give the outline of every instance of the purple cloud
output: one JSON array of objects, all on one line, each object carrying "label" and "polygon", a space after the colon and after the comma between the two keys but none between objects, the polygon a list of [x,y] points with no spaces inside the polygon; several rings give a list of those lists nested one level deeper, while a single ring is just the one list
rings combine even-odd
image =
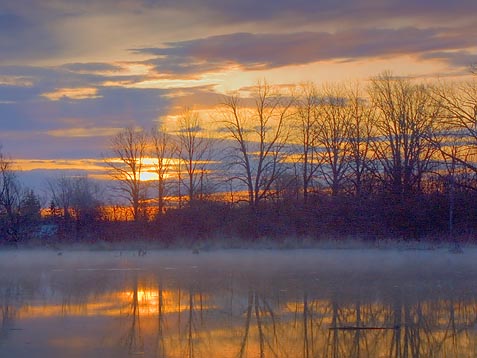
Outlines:
[{"label": "purple cloud", "polygon": [[460,49],[473,46],[477,28],[465,36],[445,28],[421,29],[409,27],[397,29],[368,29],[350,30],[333,33],[321,32],[305,32],[286,34],[264,34],[238,33],[208,37],[193,40],[167,43],[165,47],[157,48],[146,48],[131,50],[136,53],[149,54],[157,57],[147,62],[156,66],[157,72],[178,75],[221,70],[231,64],[237,64],[248,70],[252,70],[269,68],[331,60],[342,60],[371,57],[385,57],[399,55],[421,55],[431,52]]}]

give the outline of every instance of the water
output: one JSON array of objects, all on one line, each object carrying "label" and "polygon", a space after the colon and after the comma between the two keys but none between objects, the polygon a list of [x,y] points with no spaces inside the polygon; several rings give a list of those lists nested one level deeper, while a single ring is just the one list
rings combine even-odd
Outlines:
[{"label": "water", "polygon": [[340,357],[475,357],[477,352],[477,249],[467,249],[462,255],[452,254],[445,250],[425,251],[361,250],[267,251],[254,252],[245,250],[208,252],[197,255],[185,251],[152,252],[140,257],[135,251],[125,252],[36,252],[16,251],[0,253],[0,357],[222,357]]}]

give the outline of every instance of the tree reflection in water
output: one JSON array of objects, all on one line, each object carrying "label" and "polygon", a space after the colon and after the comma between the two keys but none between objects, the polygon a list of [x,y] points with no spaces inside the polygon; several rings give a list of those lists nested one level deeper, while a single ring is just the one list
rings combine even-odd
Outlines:
[{"label": "tree reflection in water", "polygon": [[164,331],[166,322],[165,321],[165,316],[163,306],[164,308],[164,301],[162,283],[158,280],[157,291],[157,298],[158,296],[157,305],[158,303],[157,310],[157,331],[155,343],[154,356],[157,358],[166,358],[166,347],[164,337]]},{"label": "tree reflection in water", "polygon": [[144,344],[141,329],[140,304],[139,300],[138,291],[138,280],[137,273],[134,273],[132,292],[131,297],[131,301],[128,306],[125,315],[129,322],[126,324],[128,324],[125,336],[121,340],[123,345],[128,348],[128,353],[134,355],[140,355],[144,353]]},{"label": "tree reflection in water", "polygon": [[257,271],[200,262],[194,270],[189,263],[178,264],[175,270],[167,270],[154,262],[129,261],[126,269],[117,270],[122,263],[112,261],[84,271],[61,262],[62,270],[41,267],[25,270],[19,269],[0,276],[0,356],[20,356],[25,350],[25,341],[40,337],[35,343],[36,357],[64,356],[101,358],[138,356],[159,358],[172,357],[204,358],[209,357],[234,358],[260,357],[339,358],[362,358],[385,357],[400,358],[443,357],[452,358],[477,356],[477,276],[474,268],[457,272],[409,274],[379,273],[320,272],[287,265]]}]

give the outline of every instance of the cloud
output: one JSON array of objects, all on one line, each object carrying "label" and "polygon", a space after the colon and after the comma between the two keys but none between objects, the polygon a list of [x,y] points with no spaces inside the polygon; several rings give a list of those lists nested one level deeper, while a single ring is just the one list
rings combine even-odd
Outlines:
[{"label": "cloud", "polygon": [[87,128],[72,128],[51,130],[46,132],[49,135],[55,137],[77,137],[81,138],[88,137],[111,137],[117,133],[121,130],[121,128],[99,127],[91,127]]},{"label": "cloud", "polygon": [[102,171],[106,170],[105,162],[101,159],[82,158],[80,159],[65,159],[61,160],[55,159],[46,160],[26,159],[15,159],[14,164],[21,168],[25,171],[40,170],[75,170],[82,171],[86,170],[91,171]]},{"label": "cloud", "polygon": [[92,63],[70,63],[62,65],[61,68],[65,69],[65,70],[78,73],[93,74],[99,74],[116,73],[121,71],[122,67],[118,65],[109,63],[96,62]]},{"label": "cloud", "polygon": [[284,34],[274,34],[234,33],[191,40],[166,43],[166,47],[134,49],[133,52],[157,56],[146,63],[155,65],[158,73],[173,75],[187,75],[191,73],[199,74],[214,71],[221,71],[235,65],[247,70],[269,69],[284,66],[305,64],[322,61],[338,60],[343,61],[371,57],[386,57],[398,55],[418,55],[433,51],[453,50],[474,46],[474,39],[477,34],[477,28],[463,36],[446,28],[421,29],[412,27],[393,29],[369,29],[349,30],[338,32],[304,32]]},{"label": "cloud", "polygon": [[93,99],[102,98],[98,94],[98,89],[90,87],[84,88],[61,88],[56,90],[52,92],[43,93],[42,96],[52,101],[57,101],[63,99],[81,100],[88,99]]},{"label": "cloud", "polygon": [[397,58],[403,54],[418,60],[446,61],[450,66],[466,66],[473,56],[477,32],[475,20],[476,0],[401,0],[345,0],[337,2],[330,0],[277,0],[272,2],[207,0],[83,0],[1,0],[0,8],[0,141],[24,157],[29,153],[49,157],[96,155],[104,150],[104,137],[110,129],[134,125],[150,127],[165,115],[178,112],[181,107],[196,103],[199,109],[209,107],[220,100],[217,90],[230,84],[247,86],[255,73],[244,74],[241,70],[261,71],[299,65],[360,60],[363,64],[370,58]]},{"label": "cloud", "polygon": [[19,59],[34,59],[36,60],[57,55],[60,50],[59,44],[54,41],[52,34],[48,28],[43,22],[42,18],[31,16],[26,17],[12,12],[3,12],[0,6],[0,46],[1,50],[0,63],[13,63]]},{"label": "cloud", "polygon": [[438,51],[434,52],[431,52],[421,55],[421,58],[426,59],[436,59],[441,60],[453,66],[458,67],[468,67],[473,64],[477,63],[477,53],[468,51]]},{"label": "cloud", "polygon": [[[55,130],[69,128],[69,124],[64,122],[64,118],[80,118],[82,123],[76,123],[75,128],[102,127],[111,127],[115,128],[130,125],[142,125],[149,127],[163,114],[168,111],[170,100],[167,96],[168,91],[148,88],[124,88],[120,86],[105,87],[104,83],[109,80],[114,81],[121,80],[134,83],[144,79],[146,75],[112,75],[71,72],[63,67],[13,66],[0,66],[0,114],[2,119],[1,130],[38,131]],[[103,63],[74,65],[73,68],[79,70],[100,70],[116,68],[119,66]],[[127,73],[140,72],[145,65],[125,64]]]},{"label": "cloud", "polygon": [[0,75],[0,86],[24,87],[31,87],[33,86],[33,82],[31,78],[20,76],[16,76]]},{"label": "cloud", "polygon": [[[402,28],[406,26],[424,28],[438,24],[445,24],[451,28],[464,23],[475,25],[474,15],[477,11],[477,3],[473,0],[424,0],[420,1],[408,0],[373,0],[353,1],[309,0],[261,2],[253,0],[234,1],[212,0],[177,0],[151,1],[105,0],[99,1],[47,0],[37,1],[15,0],[3,0],[0,6],[0,47],[2,51],[0,62],[29,64],[50,62],[55,64],[81,60],[109,60],[114,56],[126,59],[128,48],[159,47],[165,42],[183,41],[195,37],[204,38],[216,35],[231,34],[243,31],[254,33],[275,33],[335,31],[369,28]],[[206,63],[196,63],[198,67]],[[177,69],[177,73],[185,71]]]},{"label": "cloud", "polygon": [[7,131],[9,132],[0,131],[0,143],[2,143],[4,151],[16,159],[22,158],[43,159],[60,159],[91,158],[98,158],[101,153],[105,151],[105,142],[104,137],[54,137],[44,132],[32,131]]}]

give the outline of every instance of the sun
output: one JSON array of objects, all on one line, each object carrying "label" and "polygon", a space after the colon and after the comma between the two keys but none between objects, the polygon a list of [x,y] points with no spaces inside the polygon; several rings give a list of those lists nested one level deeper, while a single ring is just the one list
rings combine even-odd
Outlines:
[{"label": "sun", "polygon": [[140,180],[143,181],[156,181],[158,180],[158,176],[157,173],[152,172],[148,171],[144,172],[141,172],[140,176]]}]

